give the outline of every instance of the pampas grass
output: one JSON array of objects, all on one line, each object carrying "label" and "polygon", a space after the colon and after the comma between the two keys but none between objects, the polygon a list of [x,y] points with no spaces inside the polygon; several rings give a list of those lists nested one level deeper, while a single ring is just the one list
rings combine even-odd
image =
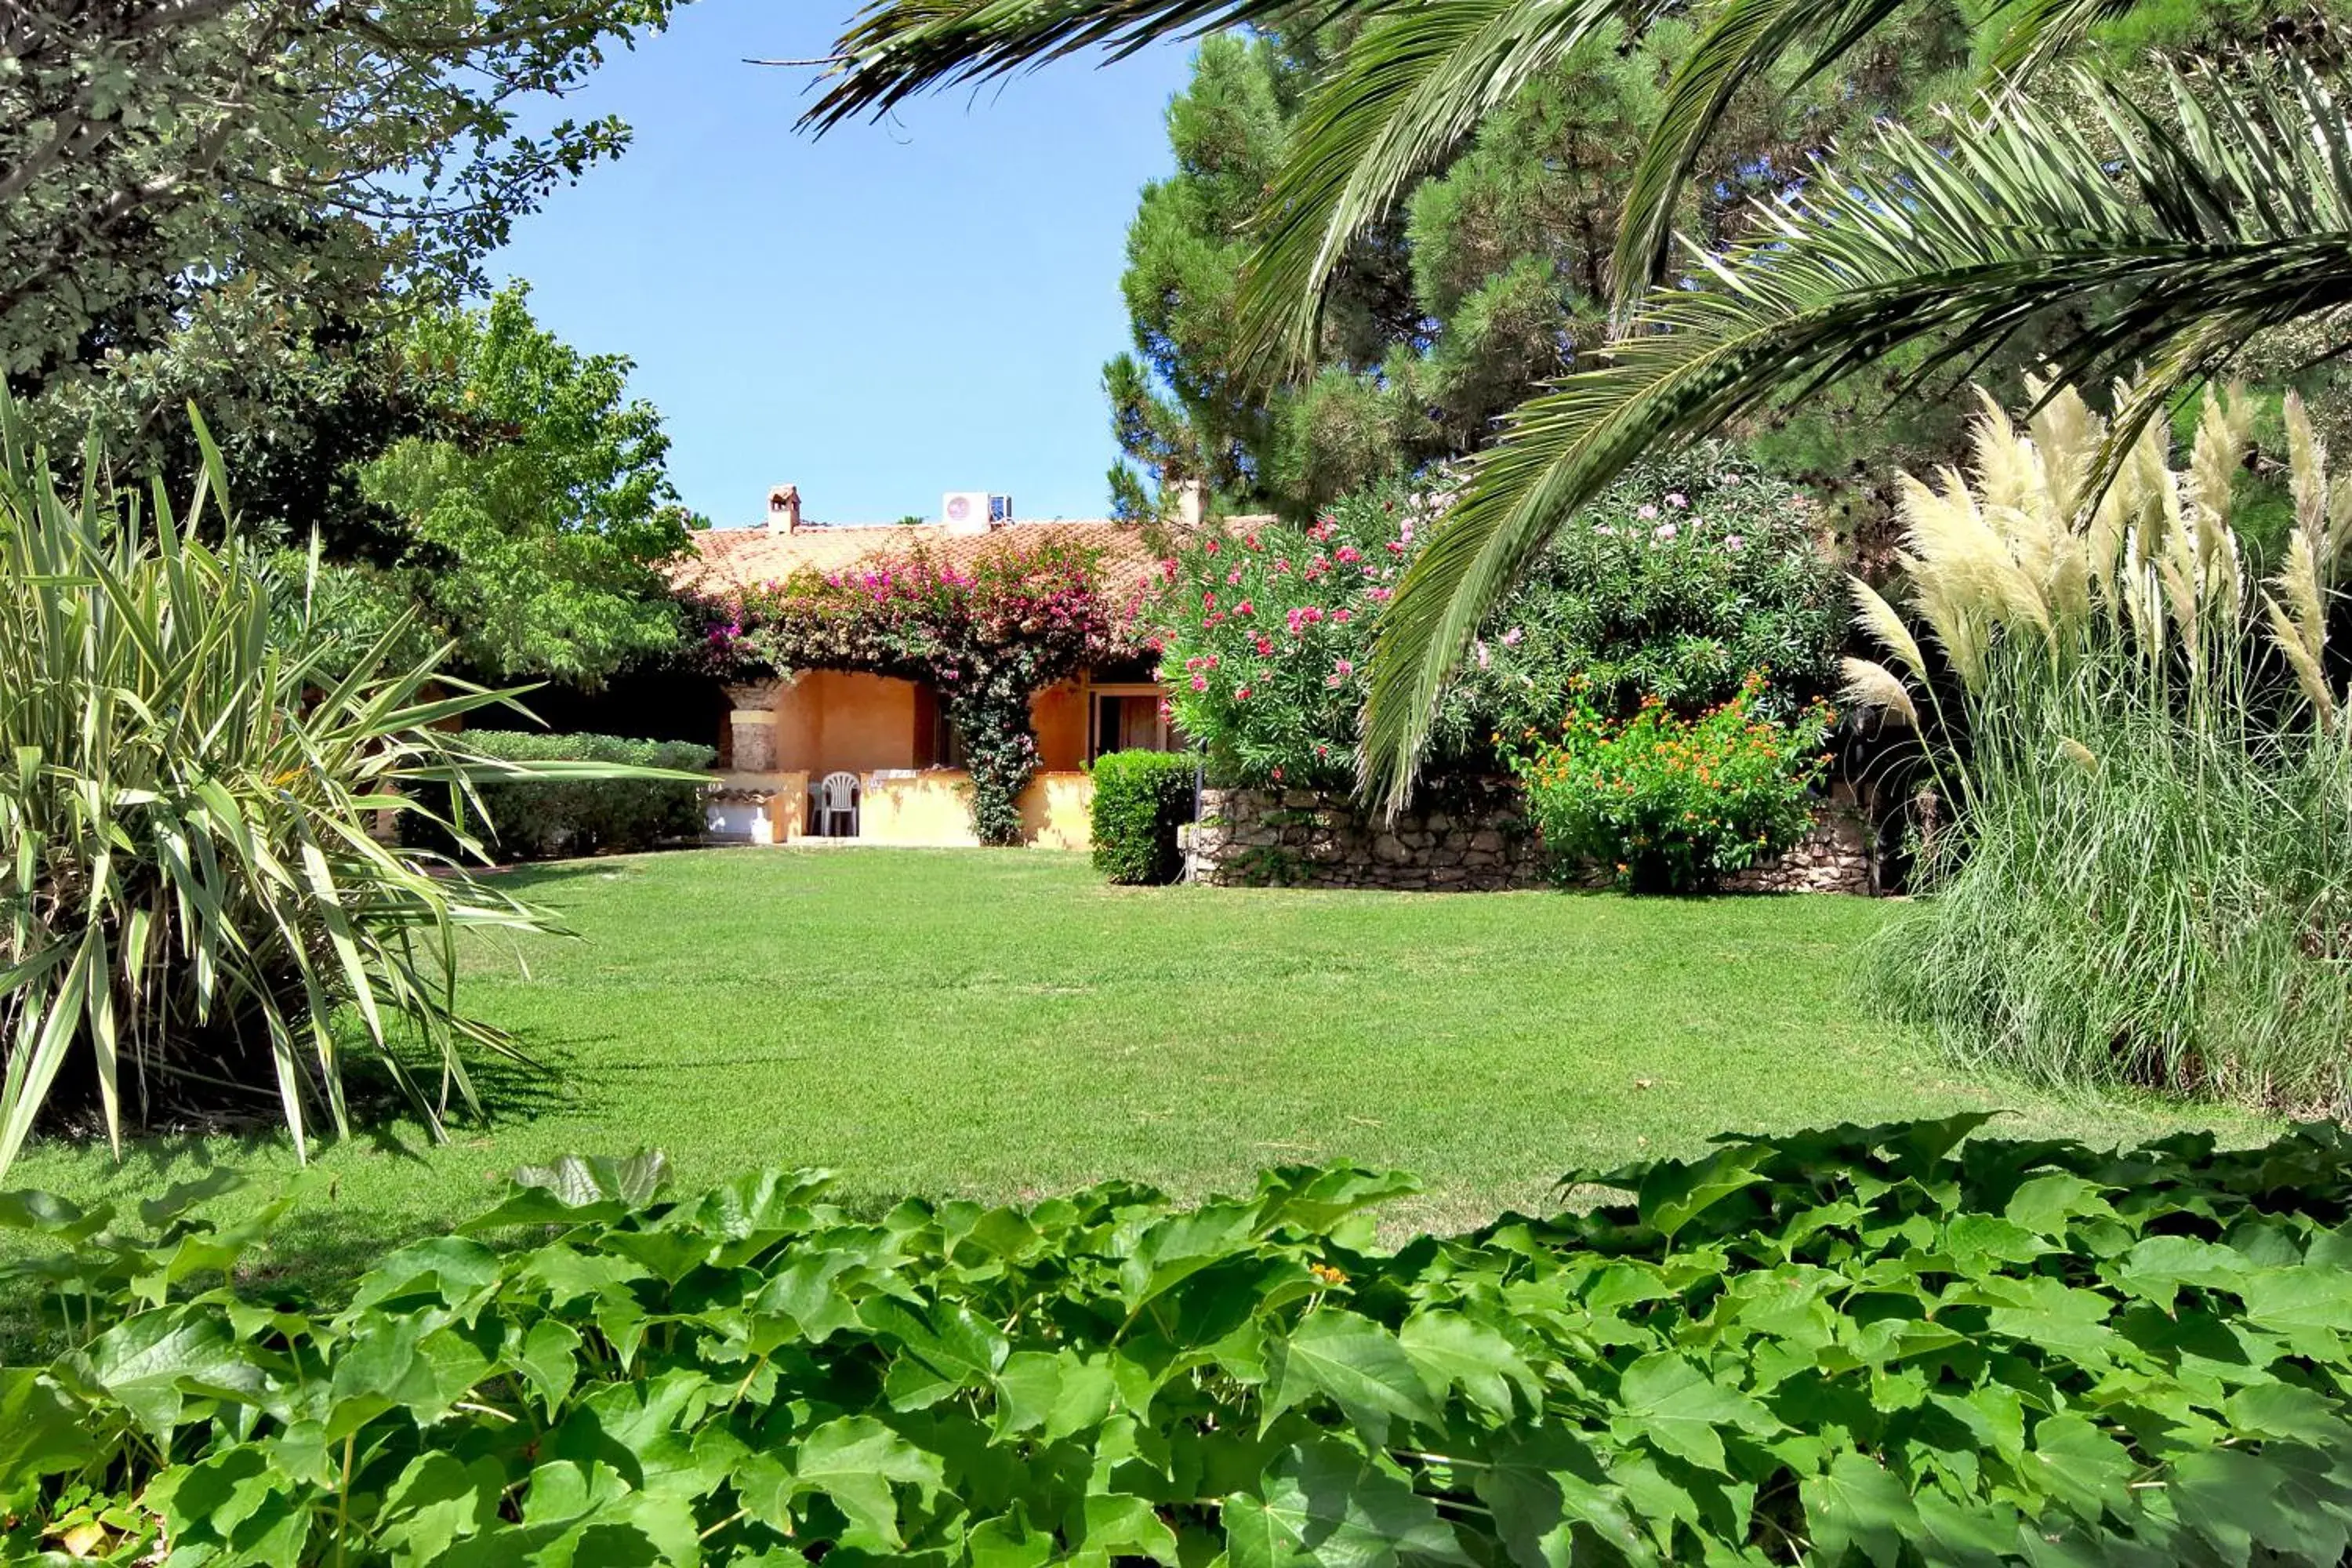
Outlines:
[{"label": "pampas grass", "polygon": [[2186,469],[2174,470],[2157,421],[2105,497],[2085,513],[2079,499],[2105,425],[2073,391],[2061,392],[2021,431],[1990,406],[1976,426],[1973,475],[1905,485],[1910,626],[1876,595],[1856,598],[1895,666],[1850,661],[1847,698],[1917,727],[1927,687],[1921,641],[1933,642],[1961,690],[1954,730],[1966,742],[1938,752],[1939,786],[1957,820],[1923,855],[1924,900],[1866,950],[1864,987],[1887,1016],[1927,1027],[1954,1051],[2057,1084],[2127,1085],[2297,1110],[2347,1110],[2352,1033],[2352,763],[2344,697],[2326,682],[2327,612],[2352,521],[2352,487],[2329,483],[2324,449],[2296,402],[2287,411],[2297,527],[2273,578],[2252,584],[2229,517],[2231,485],[2247,450],[2248,412],[2236,399],[2208,395]]}]

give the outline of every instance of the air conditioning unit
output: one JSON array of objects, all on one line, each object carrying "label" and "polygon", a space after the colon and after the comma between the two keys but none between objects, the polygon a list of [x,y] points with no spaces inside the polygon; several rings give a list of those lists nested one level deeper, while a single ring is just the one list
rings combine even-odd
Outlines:
[{"label": "air conditioning unit", "polygon": [[985,492],[946,492],[942,497],[941,518],[950,533],[986,533],[992,526],[991,506],[992,498]]}]

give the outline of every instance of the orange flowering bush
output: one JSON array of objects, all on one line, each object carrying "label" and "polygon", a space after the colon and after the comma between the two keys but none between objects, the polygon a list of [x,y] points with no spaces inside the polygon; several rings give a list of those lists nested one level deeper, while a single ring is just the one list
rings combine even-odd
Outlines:
[{"label": "orange flowering bush", "polygon": [[1756,707],[1766,688],[1763,672],[1749,672],[1733,699],[1694,718],[1681,717],[1653,695],[1630,720],[1606,719],[1591,703],[1586,683],[1575,680],[1570,714],[1555,742],[1527,731],[1511,764],[1527,787],[1532,816],[1561,879],[1575,881],[1592,867],[1613,868],[1616,885],[1636,891],[1681,891],[1706,888],[1722,876],[1790,847],[1803,837],[1811,823],[1810,796],[1830,758],[1822,748],[1833,715],[1818,700],[1785,722],[1759,717]]}]

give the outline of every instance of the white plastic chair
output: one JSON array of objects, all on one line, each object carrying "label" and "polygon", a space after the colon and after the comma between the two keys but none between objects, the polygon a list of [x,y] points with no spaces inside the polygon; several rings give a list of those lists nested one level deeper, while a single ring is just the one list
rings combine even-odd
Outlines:
[{"label": "white plastic chair", "polygon": [[857,837],[860,785],[859,775],[842,770],[826,775],[817,784],[817,830],[821,837]]}]

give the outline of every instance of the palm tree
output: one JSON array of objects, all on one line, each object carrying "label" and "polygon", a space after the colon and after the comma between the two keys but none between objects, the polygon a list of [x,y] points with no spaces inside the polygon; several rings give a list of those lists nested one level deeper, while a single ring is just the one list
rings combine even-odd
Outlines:
[{"label": "palm tree", "polygon": [[[1561,524],[1644,451],[1692,439],[1769,400],[1802,395],[1911,345],[1928,344],[1928,367],[1994,351],[2030,330],[2056,383],[2089,380],[2152,361],[2115,425],[2101,485],[2148,417],[2192,380],[2215,373],[2264,329],[2316,319],[2326,331],[2352,299],[2352,139],[2326,78],[2298,58],[2158,72],[2159,110],[2087,72],[2028,78],[2084,30],[2130,0],[2024,0],[2002,47],[2002,74],[1975,104],[1922,130],[1887,127],[1819,168],[1802,195],[1765,207],[1758,229],[1719,255],[1685,243],[1690,279],[1661,286],[1678,191],[1734,91],[1787,53],[1813,39],[1819,70],[1896,8],[1889,0],[1711,0],[1631,183],[1615,264],[1622,329],[1606,360],[1538,393],[1521,406],[1383,616],[1362,763],[1366,790],[1391,806],[1405,797],[1439,693],[1484,616]],[[1416,174],[1601,25],[1641,25],[1664,8],[1657,0],[1332,0],[1370,24],[1342,68],[1317,91],[1291,162],[1268,196],[1262,242],[1244,290],[1247,329],[1267,374],[1301,363],[1314,339],[1320,287],[1356,233],[1385,214]],[[820,129],[941,85],[986,78],[1090,47],[1125,54],[1166,36],[1253,21],[1290,7],[1277,0],[881,0],[842,40],[843,70],[809,118]]]}]

